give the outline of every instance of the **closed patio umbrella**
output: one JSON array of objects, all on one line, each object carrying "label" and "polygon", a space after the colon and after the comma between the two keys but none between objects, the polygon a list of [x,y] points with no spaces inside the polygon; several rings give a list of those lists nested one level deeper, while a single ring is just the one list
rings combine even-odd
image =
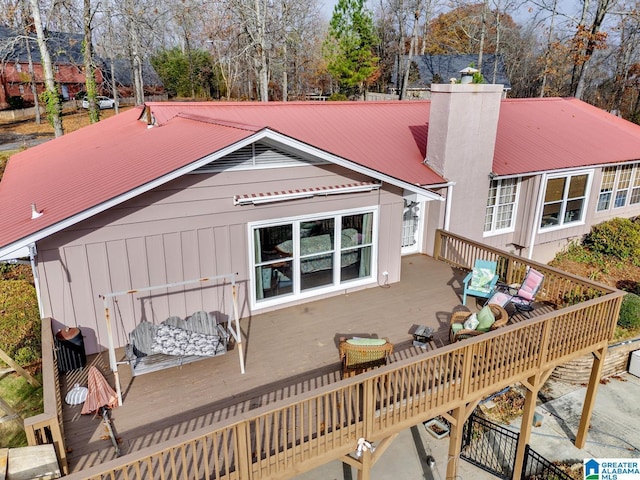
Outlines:
[{"label": "closed patio umbrella", "polygon": [[89,414],[96,413],[101,407],[105,407],[113,408],[118,405],[118,400],[115,392],[110,386],[104,377],[95,366],[90,366],[88,374],[88,389],[87,396],[80,414]]}]

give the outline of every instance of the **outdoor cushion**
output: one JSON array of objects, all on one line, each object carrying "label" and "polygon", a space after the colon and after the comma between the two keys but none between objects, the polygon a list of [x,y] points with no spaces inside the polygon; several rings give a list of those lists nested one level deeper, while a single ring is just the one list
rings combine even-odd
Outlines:
[{"label": "outdoor cushion", "polygon": [[477,315],[478,323],[476,330],[483,332],[488,332],[493,324],[495,323],[495,318],[493,313],[488,305],[485,305],[480,311]]},{"label": "outdoor cushion", "polygon": [[373,338],[368,338],[354,337],[346,340],[347,343],[352,345],[367,346],[380,346],[385,344],[387,340],[383,339]]},{"label": "outdoor cushion", "polygon": [[485,292],[489,292],[491,288],[491,282],[496,274],[491,269],[485,268],[477,268],[473,268],[471,281],[470,284],[470,288],[473,290]]},{"label": "outdoor cushion", "polygon": [[475,330],[478,325],[478,321],[477,316],[474,312],[465,320],[464,325],[464,329],[469,330]]},{"label": "outdoor cushion", "polygon": [[518,295],[528,301],[532,301],[540,287],[544,279],[544,275],[534,269],[530,269],[527,273],[523,283],[518,292]]},{"label": "outdoor cushion", "polygon": [[464,328],[463,324],[459,323],[454,323],[451,325],[451,329],[454,334],[464,329]]},{"label": "outdoor cushion", "polygon": [[185,355],[210,356],[215,356],[219,343],[219,337],[217,336],[198,333],[185,330],[181,328],[163,324],[159,326],[156,336],[152,345],[152,352],[178,356]]}]

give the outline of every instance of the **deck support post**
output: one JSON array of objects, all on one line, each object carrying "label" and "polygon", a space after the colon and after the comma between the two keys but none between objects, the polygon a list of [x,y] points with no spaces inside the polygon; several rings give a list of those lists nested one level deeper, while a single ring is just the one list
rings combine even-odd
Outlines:
[{"label": "deck support post", "polygon": [[582,411],[579,427],[574,444],[578,448],[583,449],[585,445],[591,418],[595,404],[596,395],[602,374],[603,367],[607,349],[606,347],[602,347],[593,352],[594,360],[591,371]]},{"label": "deck support post", "polygon": [[481,400],[478,399],[458,407],[450,412],[443,413],[442,416],[451,424],[449,443],[448,457],[446,471],[446,476],[447,480],[453,480],[457,479],[457,470],[459,457],[461,452],[462,444],[463,430],[465,423],[478,405]]},{"label": "deck support post", "polygon": [[525,401],[516,451],[513,475],[511,480],[520,480],[524,463],[525,449],[529,442],[531,433],[538,394],[540,390],[553,371],[553,367],[545,371],[539,372],[521,383],[526,388]]},{"label": "deck support post", "polygon": [[446,480],[453,480],[457,478],[457,473],[458,463],[462,445],[462,436],[465,419],[465,406],[460,406],[452,411],[450,416],[446,417],[451,421],[451,425],[446,472]]},{"label": "deck support post", "polygon": [[370,470],[380,458],[399,434],[398,432],[382,439],[377,445],[374,453],[369,450],[362,452],[362,455],[358,460],[348,454],[343,456],[341,460],[342,462],[354,467],[358,470],[358,480],[370,480]]},{"label": "deck support post", "polygon": [[369,450],[365,450],[367,451],[362,452],[362,456],[360,460],[360,467],[358,470],[357,480],[371,480],[371,468],[373,464],[372,459],[372,454]]}]

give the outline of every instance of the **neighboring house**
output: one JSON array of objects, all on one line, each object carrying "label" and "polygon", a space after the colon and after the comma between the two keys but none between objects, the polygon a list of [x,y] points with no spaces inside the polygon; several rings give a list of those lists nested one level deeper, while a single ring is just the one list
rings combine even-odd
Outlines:
[{"label": "neighboring house", "polygon": [[[8,101],[9,97],[21,97],[27,104],[33,104],[34,100],[30,82],[31,78],[29,71],[29,54],[33,65],[36,86],[38,95],[45,90],[43,69],[39,50],[34,33],[26,36],[8,28],[0,26],[0,108],[5,108],[9,106]],[[47,42],[53,65],[55,82],[60,86],[60,93],[65,100],[72,99],[76,93],[84,89],[85,80],[82,47],[84,35],[47,31]],[[103,80],[101,70],[96,69],[96,83],[101,84]]]},{"label": "neighboring house", "polygon": [[[129,59],[114,59],[113,66],[115,80],[118,90],[119,97],[134,97],[133,65]],[[160,95],[164,94],[164,86],[162,81],[150,62],[147,61],[142,64],[142,72],[143,88],[146,95]],[[105,59],[102,68],[105,73],[105,76],[111,85],[111,60]]]},{"label": "neighboring house", "polygon": [[[575,99],[504,100],[502,85],[442,85],[432,85],[432,101],[400,102],[218,103],[150,103],[15,155],[8,163],[0,188],[0,259],[32,257],[42,316],[50,316],[60,325],[81,326],[89,354],[104,348],[106,340],[103,304],[97,295],[221,274],[238,273],[240,317],[388,282],[399,282],[402,253],[433,253],[435,230],[440,227],[493,246],[545,262],[569,241],[583,236],[592,225],[612,217],[640,215],[640,127]],[[223,299],[185,291],[181,300],[151,299],[148,303],[118,302],[116,322],[128,333],[143,318],[184,317],[196,308],[217,311]],[[119,332],[115,346],[124,346],[128,340]]]},{"label": "neighboring house", "polygon": [[[431,84],[445,84],[455,77],[458,81],[461,77],[461,71],[473,65],[477,68],[479,55],[461,54],[459,55],[416,55],[412,57],[409,73],[409,80],[407,88],[407,98],[415,98],[430,99]],[[503,85],[505,96],[511,87],[502,55],[484,54],[480,71],[487,83]],[[396,61],[392,74],[392,89],[393,93],[399,94],[400,84],[398,77],[398,65]],[[406,62],[406,57],[401,61]]]}]

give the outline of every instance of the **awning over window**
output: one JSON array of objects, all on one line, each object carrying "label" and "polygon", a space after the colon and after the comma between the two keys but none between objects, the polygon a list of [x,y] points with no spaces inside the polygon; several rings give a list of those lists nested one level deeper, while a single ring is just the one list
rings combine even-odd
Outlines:
[{"label": "awning over window", "polygon": [[238,195],[234,195],[234,205],[244,205],[251,204],[256,205],[260,204],[278,202],[320,196],[364,192],[368,192],[379,189],[381,184],[373,182],[359,182],[339,185],[315,187],[272,192],[257,193]]}]

